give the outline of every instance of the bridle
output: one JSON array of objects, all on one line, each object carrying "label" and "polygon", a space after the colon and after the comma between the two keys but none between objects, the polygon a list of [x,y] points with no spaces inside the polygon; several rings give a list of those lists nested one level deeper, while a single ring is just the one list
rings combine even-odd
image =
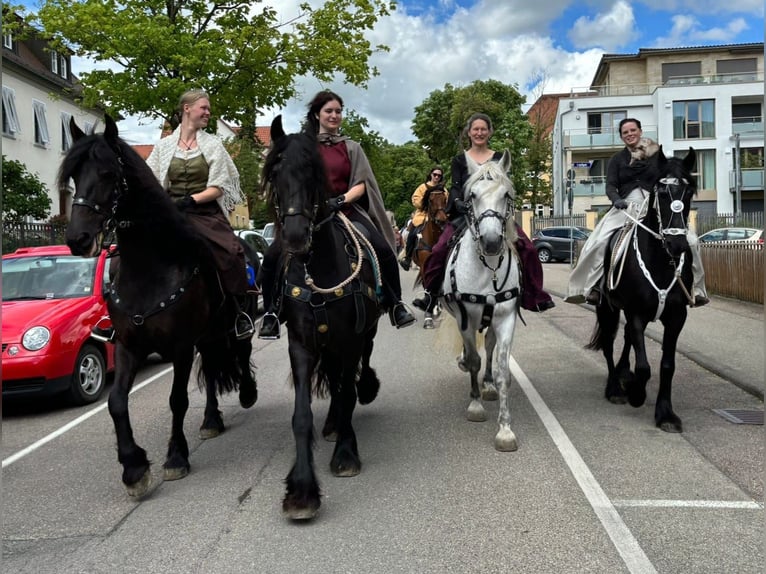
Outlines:
[{"label": "bridle", "polygon": [[[667,236],[671,236],[686,235],[688,231],[688,223],[686,215],[684,213],[686,206],[683,200],[687,191],[688,183],[685,179],[671,178],[662,178],[654,187],[654,206],[657,216],[659,232],[663,239]],[[670,201],[670,212],[667,216],[667,220],[663,221],[659,200],[660,195],[668,194]]]},{"label": "bridle", "polygon": [[[442,229],[448,220],[446,213],[446,201],[441,207],[435,207],[431,199],[434,194],[439,194],[443,197],[446,193],[443,191],[432,191],[429,193],[428,208],[428,219],[431,221],[441,229]],[[444,218],[440,221],[435,217],[440,212],[444,214]]]}]

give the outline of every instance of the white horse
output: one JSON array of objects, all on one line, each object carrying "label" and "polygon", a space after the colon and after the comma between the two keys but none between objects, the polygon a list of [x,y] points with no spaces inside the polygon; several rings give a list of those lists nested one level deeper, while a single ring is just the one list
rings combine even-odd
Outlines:
[{"label": "white horse", "polygon": [[[516,436],[511,429],[508,396],[510,380],[509,356],[515,329],[520,293],[520,272],[514,246],[517,236],[515,224],[511,216],[515,189],[507,175],[511,157],[506,149],[500,162],[489,161],[482,165],[477,164],[467,156],[470,176],[465,185],[464,196],[469,208],[466,217],[468,228],[449,255],[445,272],[444,289],[446,308],[455,318],[462,337],[463,351],[457,362],[461,370],[469,372],[471,379],[471,401],[467,411],[467,420],[481,422],[488,420],[481,400],[495,400],[499,398],[498,430],[493,444],[498,451],[514,451],[518,448]],[[480,393],[478,375],[481,365],[481,358],[477,349],[477,334],[486,329],[485,341],[486,369]]]}]

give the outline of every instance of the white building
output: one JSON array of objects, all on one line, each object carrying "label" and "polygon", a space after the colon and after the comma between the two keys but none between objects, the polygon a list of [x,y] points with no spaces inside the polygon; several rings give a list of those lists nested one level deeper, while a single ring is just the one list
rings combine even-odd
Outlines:
[{"label": "white building", "polygon": [[763,118],[764,92],[764,43],[688,48],[642,49],[636,54],[603,56],[590,87],[560,98],[553,133],[553,164],[554,214],[563,215],[612,205],[605,194],[605,177],[609,158],[624,146],[618,134],[618,122],[627,116],[641,121],[644,134],[662,144],[665,155],[685,155],[692,146],[697,153],[698,195],[693,203],[701,215],[763,210],[764,188],[764,141]]},{"label": "white building", "polygon": [[79,126],[87,131],[92,129],[104,114],[98,110],[84,109],[77,104],[78,81],[71,73],[70,56],[50,49],[46,41],[32,31],[26,38],[18,40],[11,34],[3,34],[2,65],[2,153],[8,160],[16,160],[24,164],[29,172],[35,174],[47,188],[51,201],[51,215],[68,214],[71,207],[71,191],[60,192],[55,184],[59,165],[72,141],[68,120],[73,117]]}]

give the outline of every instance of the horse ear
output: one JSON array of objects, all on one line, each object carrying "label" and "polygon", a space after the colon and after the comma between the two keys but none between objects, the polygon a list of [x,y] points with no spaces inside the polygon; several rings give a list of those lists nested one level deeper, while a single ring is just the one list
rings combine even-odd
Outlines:
[{"label": "horse ear", "polygon": [[281,114],[276,116],[272,122],[270,130],[270,136],[272,141],[278,140],[285,136],[285,134],[282,123],[282,118]]},{"label": "horse ear", "polygon": [[693,173],[696,162],[696,152],[690,145],[689,150],[683,161],[683,164],[685,168],[689,173]]},{"label": "horse ear", "polygon": [[118,137],[118,129],[116,124],[114,120],[107,114],[105,114],[104,119],[105,124],[105,128],[104,135],[107,141],[116,141]]},{"label": "horse ear", "polygon": [[658,160],[662,163],[666,163],[667,159],[664,153],[662,145],[659,145],[657,153],[657,156]]},{"label": "horse ear", "polygon": [[70,117],[69,128],[70,126],[70,132],[72,136],[73,141],[77,141],[82,138],[86,136],[86,135],[75,122],[74,117]]},{"label": "horse ear", "polygon": [[504,172],[509,172],[511,167],[511,157],[508,149],[505,149],[501,159],[500,164]]}]

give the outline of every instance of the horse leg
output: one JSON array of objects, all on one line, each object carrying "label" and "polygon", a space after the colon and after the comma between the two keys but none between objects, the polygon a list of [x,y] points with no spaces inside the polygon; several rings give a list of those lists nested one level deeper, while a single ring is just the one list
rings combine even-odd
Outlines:
[{"label": "horse leg", "polygon": [[663,320],[664,330],[660,371],[660,384],[655,409],[655,422],[657,427],[666,432],[678,433],[682,432],[682,420],[674,413],[671,400],[672,382],[675,369],[675,357],[677,341],[686,319],[686,308],[682,307],[680,313]]},{"label": "horse leg", "polygon": [[494,401],[498,399],[498,391],[493,376],[493,355],[497,340],[497,336],[493,326],[489,326],[485,338],[485,358],[486,362],[484,376],[482,381],[481,398],[487,401]]},{"label": "horse leg", "polygon": [[254,405],[258,397],[257,384],[253,372],[253,366],[251,357],[252,353],[252,344],[251,339],[244,339],[242,340],[236,340],[235,345],[238,360],[241,372],[241,377],[239,383],[239,401],[242,407],[246,409]]},{"label": "horse leg", "polygon": [[353,413],[357,400],[355,383],[358,360],[349,361],[347,357],[352,357],[356,354],[351,352],[342,356],[343,363],[337,378],[338,384],[333,384],[333,388],[337,388],[337,439],[330,464],[331,473],[339,477],[350,477],[358,475],[361,471],[361,461],[359,457],[357,441],[352,424]]},{"label": "horse leg", "polygon": [[630,330],[629,336],[633,346],[635,354],[635,377],[626,384],[627,395],[629,404],[636,408],[644,404],[646,397],[646,385],[651,376],[651,369],[646,354],[644,334],[647,322],[639,316],[635,315],[630,317],[626,317],[626,329]]},{"label": "horse leg", "polygon": [[499,339],[496,370],[499,389],[498,431],[494,440],[495,449],[501,452],[512,452],[518,449],[517,439],[510,425],[511,421],[509,399],[509,391],[511,380],[511,376],[509,364],[509,356],[515,328],[515,315],[511,315],[506,324],[502,325],[502,335]]},{"label": "horse leg", "polygon": [[599,339],[598,344],[602,350],[603,355],[606,361],[608,370],[607,381],[604,393],[606,399],[615,404],[623,404],[626,402],[625,393],[620,384],[614,362],[614,340],[619,321],[619,311],[611,308],[607,305],[597,305],[597,319],[599,327]]},{"label": "horse leg", "polygon": [[152,482],[149,463],[145,450],[138,446],[134,439],[130,421],[128,403],[130,390],[132,386],[142,358],[136,356],[125,348],[121,343],[117,342],[115,352],[115,359],[116,369],[113,386],[108,399],[108,409],[114,425],[117,441],[118,461],[123,467],[122,480],[130,496],[139,498],[148,492]]},{"label": "horse leg", "polygon": [[185,416],[188,410],[189,400],[187,386],[194,358],[194,348],[190,347],[178,351],[173,363],[174,369],[172,386],[169,400],[172,416],[171,436],[169,442],[164,467],[164,480],[178,480],[188,475],[190,469],[188,444],[183,429]]},{"label": "horse leg", "polygon": [[474,422],[483,422],[487,420],[487,414],[481,402],[481,396],[478,379],[478,375],[481,365],[481,359],[476,347],[475,334],[473,331],[467,330],[461,332],[463,339],[463,353],[460,359],[463,364],[470,374],[471,384],[471,388],[470,395],[471,399],[467,411],[467,420]]},{"label": "horse leg", "polygon": [[218,409],[217,387],[215,379],[204,375],[205,381],[206,404],[203,417],[203,421],[199,430],[199,435],[201,439],[205,440],[217,437],[224,432],[225,428],[222,412]]},{"label": "horse leg", "polygon": [[320,489],[314,470],[312,449],[314,444],[313,427],[313,417],[311,407],[311,386],[312,376],[317,359],[312,355],[311,351],[298,342],[290,341],[289,350],[295,394],[295,401],[292,425],[296,448],[296,459],[285,481],[286,490],[282,505],[283,513],[289,518],[295,520],[306,520],[315,517],[320,507]]},{"label": "horse leg", "polygon": [[630,366],[630,352],[633,347],[630,325],[626,324],[624,330],[623,348],[619,359],[615,367],[615,376],[617,384],[617,388],[620,394],[614,397],[616,400],[611,401],[617,404],[624,404],[628,401],[624,390],[631,385],[636,378]]},{"label": "horse leg", "polygon": [[364,405],[371,403],[377,396],[380,386],[380,382],[374,370],[370,365],[370,361],[374,346],[374,338],[378,327],[375,327],[367,333],[364,347],[362,353],[362,366],[359,378],[356,384],[359,404]]}]

